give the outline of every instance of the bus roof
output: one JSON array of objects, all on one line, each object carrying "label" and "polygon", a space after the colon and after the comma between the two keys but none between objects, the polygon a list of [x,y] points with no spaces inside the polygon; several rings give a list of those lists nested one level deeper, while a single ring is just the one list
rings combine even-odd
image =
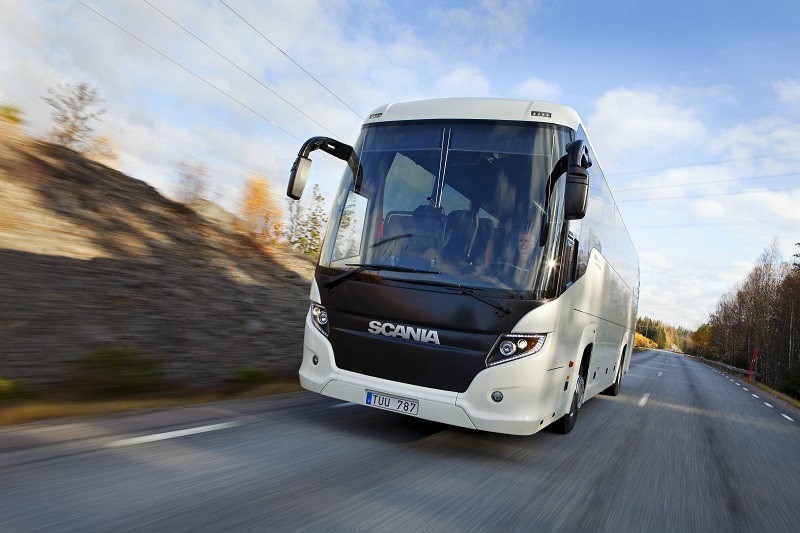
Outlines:
[{"label": "bus roof", "polygon": [[526,121],[559,124],[577,130],[581,122],[576,112],[569,107],[540,100],[533,101],[491,98],[449,98],[426,100],[402,103],[392,103],[381,106],[372,111],[365,122],[367,124],[389,121],[421,120],[428,119],[464,119]]}]

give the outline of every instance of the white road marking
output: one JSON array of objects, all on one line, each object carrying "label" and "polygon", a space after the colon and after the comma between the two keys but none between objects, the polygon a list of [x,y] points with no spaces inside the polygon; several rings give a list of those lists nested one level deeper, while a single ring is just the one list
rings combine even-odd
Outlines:
[{"label": "white road marking", "polygon": [[658,377],[661,377],[662,376],[662,372],[659,372],[658,375]]},{"label": "white road marking", "polygon": [[792,422],[794,422],[794,420],[787,415],[782,413],[782,416],[788,420]]},{"label": "white road marking", "polygon": [[753,397],[758,399],[760,397],[755,394],[752,394],[751,392],[751,394]]},{"label": "white road marking", "polygon": [[767,407],[772,408],[774,407],[770,404],[766,402],[763,402]]},{"label": "white road marking", "polygon": [[741,387],[741,384],[737,382],[736,385]]},{"label": "white road marking", "polygon": [[639,400],[638,405],[641,407],[643,407],[647,402],[649,398],[650,394],[651,393],[647,393]]},{"label": "white road marking", "polygon": [[349,407],[357,404],[350,402],[346,402],[344,403],[340,403],[332,405],[329,407],[334,408]]},{"label": "white road marking", "polygon": [[750,391],[748,389],[743,387],[744,392],[745,391],[749,391],[748,392]]},{"label": "white road marking", "polygon": [[143,436],[115,441],[107,444],[107,447],[115,447],[132,445],[170,439],[183,436],[213,431],[241,425],[241,422],[229,422],[179,430],[168,432]]},{"label": "white road marking", "polygon": [[734,380],[732,379],[729,380],[732,382],[734,382]]}]

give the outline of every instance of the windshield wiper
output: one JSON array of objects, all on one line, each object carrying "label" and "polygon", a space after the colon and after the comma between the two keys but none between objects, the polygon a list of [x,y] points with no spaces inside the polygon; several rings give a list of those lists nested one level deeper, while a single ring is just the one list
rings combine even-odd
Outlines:
[{"label": "windshield wiper", "polygon": [[388,270],[386,271],[415,273],[430,274],[442,274],[438,271],[424,270],[406,267],[388,265],[384,264],[346,264],[346,266],[355,266],[355,269],[348,271],[329,279],[321,284],[325,288],[330,288],[361,272],[369,270],[375,271]]},{"label": "windshield wiper", "polygon": [[373,248],[402,238],[410,238],[414,236],[410,232],[405,234],[401,234],[386,238],[381,240],[374,243],[369,247]]},{"label": "windshield wiper", "polygon": [[462,294],[468,295],[484,303],[485,303],[506,314],[510,314],[512,309],[493,299],[480,295],[475,292],[477,290],[484,290],[473,287],[467,287],[457,284],[436,281],[420,280],[398,280],[405,282],[424,285],[453,289],[458,291]]}]

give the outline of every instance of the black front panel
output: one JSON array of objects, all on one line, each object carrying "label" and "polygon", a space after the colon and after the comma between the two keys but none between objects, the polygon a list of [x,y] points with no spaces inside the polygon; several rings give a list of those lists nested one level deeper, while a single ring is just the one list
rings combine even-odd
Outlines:
[{"label": "black front panel", "polygon": [[365,274],[366,280],[350,279],[330,290],[320,287],[321,299],[328,312],[331,342],[337,366],[342,369],[390,380],[453,392],[464,392],[477,374],[484,369],[486,356],[500,334],[510,331],[523,315],[542,302],[527,300],[496,299],[513,310],[506,314],[470,296],[442,288],[412,285],[387,281]]}]

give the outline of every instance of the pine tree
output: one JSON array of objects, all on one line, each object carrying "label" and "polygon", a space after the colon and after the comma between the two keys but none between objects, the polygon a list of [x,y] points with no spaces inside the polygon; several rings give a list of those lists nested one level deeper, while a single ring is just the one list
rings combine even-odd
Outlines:
[{"label": "pine tree", "polygon": [[304,208],[299,200],[293,200],[287,197],[286,200],[287,204],[288,218],[284,231],[284,240],[287,245],[296,250],[299,250],[303,227],[303,221],[305,213]]},{"label": "pine tree", "polygon": [[318,257],[320,252],[325,229],[327,222],[327,215],[325,214],[324,205],[325,200],[320,191],[319,185],[315,184],[312,190],[311,203],[302,222],[302,226],[303,230],[299,248],[301,252],[313,257]]}]

